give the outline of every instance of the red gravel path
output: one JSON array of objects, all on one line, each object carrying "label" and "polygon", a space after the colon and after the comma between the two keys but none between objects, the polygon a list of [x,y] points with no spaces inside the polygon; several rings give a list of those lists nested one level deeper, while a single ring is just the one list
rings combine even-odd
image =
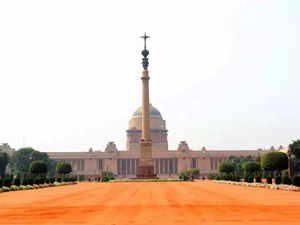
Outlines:
[{"label": "red gravel path", "polygon": [[250,225],[300,225],[300,193],[274,190],[266,190],[262,188],[252,188],[206,182],[178,182],[173,183],[83,183],[75,185],[35,190],[0,193],[0,224],[29,224],[33,225],[42,224],[51,224],[62,225],[66,224],[113,225],[144,225],[148,224],[163,225],[195,225],[199,224],[232,225],[241,224]]}]

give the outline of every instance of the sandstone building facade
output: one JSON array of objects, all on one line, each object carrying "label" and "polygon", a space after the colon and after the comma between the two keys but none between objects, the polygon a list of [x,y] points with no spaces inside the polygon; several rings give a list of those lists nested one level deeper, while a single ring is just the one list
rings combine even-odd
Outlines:
[{"label": "sandstone building facade", "polygon": [[[158,177],[170,177],[177,178],[180,172],[192,168],[199,168],[201,176],[206,176],[211,172],[217,171],[219,164],[231,156],[246,156],[250,155],[254,157],[258,157],[266,152],[265,150],[208,150],[204,148],[197,150],[192,150],[185,141],[181,141],[176,150],[169,150],[168,145],[168,131],[166,127],[166,123],[158,109],[150,104],[149,116],[150,114],[150,128],[152,143],[152,152],[155,172]],[[118,150],[116,146],[112,141],[108,143],[104,151],[94,151],[91,149],[86,152],[52,152],[47,154],[53,159],[58,160],[63,160],[71,163],[73,171],[73,175],[78,176],[83,176],[87,179],[96,179],[100,174],[102,170],[112,171],[118,178],[124,178],[135,177],[137,173],[137,169],[139,165],[141,132],[141,108],[138,108],[133,114],[129,122],[128,130],[126,131],[127,135],[126,150]]]}]

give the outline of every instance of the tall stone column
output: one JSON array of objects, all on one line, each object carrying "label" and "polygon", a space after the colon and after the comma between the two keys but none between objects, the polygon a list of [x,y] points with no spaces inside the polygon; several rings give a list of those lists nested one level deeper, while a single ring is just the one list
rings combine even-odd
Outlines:
[{"label": "tall stone column", "polygon": [[150,129],[149,106],[149,79],[150,79],[148,71],[148,66],[149,64],[147,56],[149,55],[149,51],[146,48],[146,39],[150,37],[145,34],[142,38],[144,39],[144,50],[142,51],[143,59],[142,63],[144,68],[141,79],[142,79],[142,138],[140,144],[141,144],[140,157],[140,162],[138,170],[138,178],[143,179],[152,179],[157,177],[154,173],[154,167],[152,157],[152,143],[150,135]]}]

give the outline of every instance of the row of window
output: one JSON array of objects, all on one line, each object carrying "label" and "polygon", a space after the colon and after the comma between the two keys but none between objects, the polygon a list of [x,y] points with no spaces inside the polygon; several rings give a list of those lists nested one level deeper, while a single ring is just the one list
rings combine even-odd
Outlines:
[{"label": "row of window", "polygon": [[[165,159],[153,159],[154,161],[154,170],[156,174],[177,174],[178,166],[177,158],[169,158]],[[133,175],[137,174],[137,170],[139,165],[139,159],[118,159],[117,168],[118,166],[117,170],[119,175]],[[85,167],[85,160],[63,160],[66,162],[70,163],[72,167],[73,171],[84,171]],[[219,164],[224,160],[214,158],[210,158],[210,169],[213,170],[217,170]],[[104,169],[105,171],[104,163],[104,159],[98,159],[97,162],[97,170],[100,171]],[[198,163],[196,158],[192,158],[192,168],[198,168]]]},{"label": "row of window", "polygon": [[[154,159],[154,170],[156,174],[177,174],[178,172],[178,166],[177,159],[175,158],[170,158],[168,159]],[[118,175],[136,175],[138,171],[139,163],[139,159],[118,159],[117,166]]]}]

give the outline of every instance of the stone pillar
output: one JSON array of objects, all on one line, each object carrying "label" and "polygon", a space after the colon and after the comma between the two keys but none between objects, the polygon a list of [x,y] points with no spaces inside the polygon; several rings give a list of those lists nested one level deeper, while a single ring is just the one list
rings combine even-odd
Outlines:
[{"label": "stone pillar", "polygon": [[141,140],[140,159],[139,167],[138,171],[138,175],[137,177],[141,179],[156,178],[156,175],[154,175],[154,167],[152,157],[152,143],[150,135],[150,129],[149,106],[149,79],[148,69],[147,69],[149,64],[147,56],[149,55],[149,51],[146,48],[146,39],[150,37],[145,34],[142,38],[144,39],[144,49],[141,54],[144,56],[143,61],[143,66],[144,70],[141,78],[142,80],[142,136]]},{"label": "stone pillar", "polygon": [[149,81],[148,70],[144,70],[143,72],[142,81],[142,132],[141,147],[141,151],[140,166],[142,166],[153,167],[152,152],[152,143],[150,135],[150,128],[149,107]]},{"label": "stone pillar", "polygon": [[147,141],[151,141],[150,134],[150,127],[149,108],[149,79],[148,70],[144,70],[141,78],[142,80],[142,140]]}]

